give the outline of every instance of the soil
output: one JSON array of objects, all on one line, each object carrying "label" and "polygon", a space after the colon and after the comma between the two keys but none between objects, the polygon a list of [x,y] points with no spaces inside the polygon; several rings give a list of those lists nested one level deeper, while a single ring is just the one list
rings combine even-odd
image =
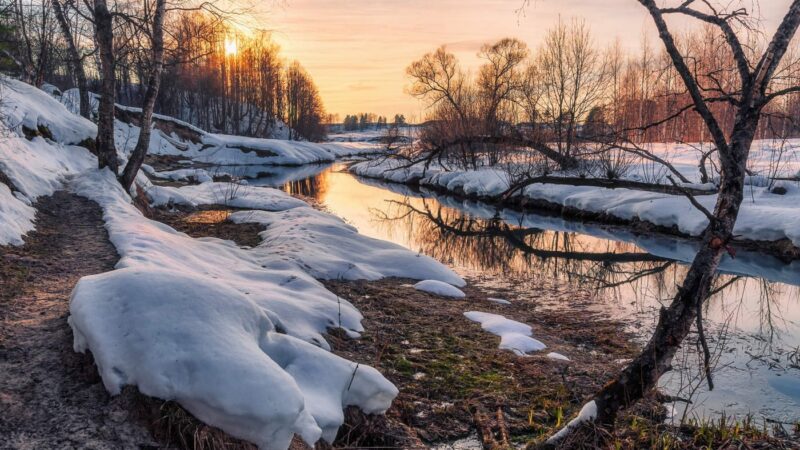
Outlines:
[{"label": "soil", "polygon": [[[486,297],[498,295],[469,285],[463,291],[468,295],[463,299],[447,299],[415,290],[411,280],[386,279],[378,281],[324,282],[331,291],[351,301],[364,315],[365,332],[359,340],[348,339],[335,332],[329,338],[334,352],[351,360],[374,366],[399,388],[400,394],[387,414],[389,420],[401,424],[423,443],[449,442],[479,431],[485,444],[492,442],[506,448],[508,443],[522,444],[554,431],[560,417],[570,417],[606,382],[619,370],[619,361],[634,355],[636,350],[627,336],[619,332],[621,325],[589,312],[570,316],[537,308],[540,299],[552,300],[553,295],[571,296],[577,294],[543,285],[524,298],[511,298],[510,306],[490,302]],[[498,347],[500,339],[464,317],[462,313],[473,310],[496,313],[533,326],[534,337],[547,344],[547,350],[521,357]],[[338,442],[345,446],[387,444],[373,441],[376,436],[363,435],[360,441]],[[567,355],[572,361],[564,362],[548,358],[546,354],[552,351]]]},{"label": "soil", "polygon": [[61,191],[38,201],[37,230],[29,235],[23,247],[0,247],[0,407],[0,448],[32,449],[37,448],[137,448],[157,446],[146,427],[130,415],[137,396],[134,390],[127,390],[112,398],[105,389],[90,356],[73,352],[73,335],[67,321],[70,292],[81,277],[112,270],[119,256],[108,239],[100,208],[89,200]]}]

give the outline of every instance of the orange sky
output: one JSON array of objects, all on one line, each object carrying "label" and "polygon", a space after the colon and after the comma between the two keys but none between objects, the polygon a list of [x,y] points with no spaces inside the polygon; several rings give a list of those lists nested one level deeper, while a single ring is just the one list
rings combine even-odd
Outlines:
[{"label": "orange sky", "polygon": [[[284,57],[299,60],[313,76],[319,88],[328,111],[344,115],[348,113],[371,112],[391,117],[397,112],[405,113],[407,117],[418,119],[424,112],[419,102],[404,92],[409,83],[404,70],[410,62],[442,44],[446,44],[468,68],[477,66],[478,60],[475,55],[481,44],[509,36],[520,38],[532,47],[538,46],[546,30],[561,17],[565,19],[580,17],[587,19],[597,43],[604,45],[619,37],[624,46],[637,50],[643,33],[651,33],[653,45],[657,43],[644,9],[634,0],[533,0],[521,15],[517,12],[523,0],[283,0],[259,15],[260,24],[275,31],[274,38],[281,46]],[[773,29],[791,0],[762,0],[760,14],[768,28]]]}]

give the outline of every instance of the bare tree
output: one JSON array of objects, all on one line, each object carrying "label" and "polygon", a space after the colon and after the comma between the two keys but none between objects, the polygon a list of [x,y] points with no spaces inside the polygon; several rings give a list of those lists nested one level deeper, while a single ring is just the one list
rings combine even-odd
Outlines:
[{"label": "bare tree", "polygon": [[[596,412],[591,419],[598,424],[612,426],[619,411],[632,405],[655,388],[661,375],[670,369],[671,360],[694,324],[702,331],[701,307],[710,294],[716,271],[722,256],[733,237],[733,230],[744,195],[744,183],[749,152],[764,109],[773,99],[800,90],[800,85],[777,90],[770,90],[770,84],[800,23],[800,0],[794,0],[763,53],[756,59],[749,58],[735,27],[747,29],[745,21],[748,12],[743,8],[730,11],[715,8],[709,1],[682,0],[676,7],[659,7],[654,0],[639,0],[653,20],[665,49],[691,98],[693,106],[701,118],[717,150],[721,166],[721,178],[718,196],[713,212],[692,201],[708,218],[709,223],[702,237],[702,244],[678,292],[669,306],[662,309],[652,337],[640,355],[594,397]],[[666,15],[683,15],[715,26],[722,32],[735,61],[738,81],[735,90],[723,93],[735,111],[735,119],[730,133],[725,133],[718,119],[709,107],[709,94],[701,89],[695,75],[678,46],[665,20]],[[552,437],[548,442],[556,445],[580,427],[574,426]]]},{"label": "bare tree", "polygon": [[60,27],[67,50],[67,63],[71,73],[76,82],[79,93],[79,110],[81,117],[90,118],[91,110],[89,95],[87,77],[83,65],[83,60],[76,45],[64,8],[60,0],[51,0],[55,15]]},{"label": "bare tree", "polygon": [[139,137],[120,178],[120,182],[126,190],[130,189],[149,149],[152,124],[153,112],[160,85],[164,59],[164,32],[163,27],[166,10],[166,0],[156,0],[155,7],[152,17],[150,35],[152,58],[144,102],[142,106]]},{"label": "bare tree", "polygon": [[95,34],[95,40],[97,44],[100,62],[100,94],[98,114],[98,131],[96,142],[99,168],[109,167],[112,172],[117,176],[119,167],[114,139],[114,113],[116,93],[116,64],[114,48],[113,17],[106,0],[94,0],[92,12]]},{"label": "bare tree", "polygon": [[544,43],[538,54],[537,64],[542,78],[543,93],[541,103],[543,115],[551,126],[555,136],[555,144],[559,152],[566,156],[574,156],[577,130],[579,125],[589,112],[602,98],[605,92],[606,77],[601,65],[600,53],[593,46],[588,25],[582,21],[575,20],[569,25],[559,21],[557,25],[547,33]]}]

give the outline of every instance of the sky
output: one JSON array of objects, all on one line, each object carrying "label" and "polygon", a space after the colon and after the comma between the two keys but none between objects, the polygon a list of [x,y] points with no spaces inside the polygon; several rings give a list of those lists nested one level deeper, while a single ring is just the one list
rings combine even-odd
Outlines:
[{"label": "sky", "polygon": [[[315,80],[328,112],[340,114],[370,112],[391,117],[398,112],[413,120],[421,119],[425,112],[422,104],[405,92],[410,84],[404,69],[414,60],[444,44],[457,56],[465,68],[473,70],[480,64],[476,54],[482,44],[506,37],[517,37],[534,49],[539,46],[547,30],[560,19],[582,18],[586,20],[598,45],[606,45],[618,38],[623,46],[633,50],[640,48],[642,37],[646,33],[653,44],[658,44],[657,37],[644,8],[634,0],[534,0],[521,12],[522,0],[284,0],[266,3],[256,15],[259,26],[272,30],[274,39],[281,45],[283,57],[299,60]],[[767,30],[774,29],[791,0],[762,0],[759,14]],[[677,22],[677,28],[688,26]]]}]

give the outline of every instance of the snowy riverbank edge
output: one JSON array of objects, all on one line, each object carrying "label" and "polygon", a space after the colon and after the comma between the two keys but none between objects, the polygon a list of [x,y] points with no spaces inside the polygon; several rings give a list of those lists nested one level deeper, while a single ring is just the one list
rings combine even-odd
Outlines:
[{"label": "snowy riverbank edge", "polygon": [[[373,242],[331,215],[318,212],[276,189],[260,188],[260,195],[276,197],[267,203],[276,210],[244,212],[243,220],[271,221],[272,238],[254,250],[243,249],[228,241],[210,238],[196,239],[143,216],[109,171],[90,170],[72,179],[69,185],[73,192],[96,201],[103,210],[109,237],[122,258],[114,271],[81,279],[72,293],[69,322],[74,331],[76,352],[91,350],[107,391],[117,394],[124,385],[135,385],[145,395],[177,401],[200,420],[267,449],[286,449],[295,433],[311,446],[321,438],[331,443],[344,420],[343,408],[353,404],[367,413],[383,413],[397,394],[397,388],[372,367],[356,364],[331,353],[323,334],[329,328],[341,328],[354,338],[362,331],[361,315],[349,302],[334,295],[314,278],[337,277],[344,266],[353,268],[347,278],[376,279],[388,276],[434,276],[463,285],[463,281],[437,262],[386,242],[374,258],[358,257],[351,264],[344,260],[346,252]],[[321,254],[319,264],[310,254]]]},{"label": "snowy riverbank edge", "polygon": [[[445,194],[498,206],[515,208],[544,210],[558,213],[565,217],[616,225],[630,225],[645,231],[652,231],[684,237],[700,237],[707,224],[707,218],[683,196],[633,190],[624,188],[612,189],[594,187],[546,184],[533,184],[502,202],[496,197],[509,188],[507,176],[500,170],[488,169],[473,171],[446,171],[433,168],[425,169],[420,165],[398,168],[401,164],[398,160],[380,159],[356,163],[349,167],[350,172],[358,176],[418,187]],[[800,210],[795,206],[800,199],[800,187],[785,182],[786,193],[782,195],[775,194],[763,187],[747,186],[747,197],[742,206],[735,230],[737,245],[752,247],[775,254],[783,259],[800,259]],[[698,202],[708,209],[712,209],[717,195],[697,196]]]}]

